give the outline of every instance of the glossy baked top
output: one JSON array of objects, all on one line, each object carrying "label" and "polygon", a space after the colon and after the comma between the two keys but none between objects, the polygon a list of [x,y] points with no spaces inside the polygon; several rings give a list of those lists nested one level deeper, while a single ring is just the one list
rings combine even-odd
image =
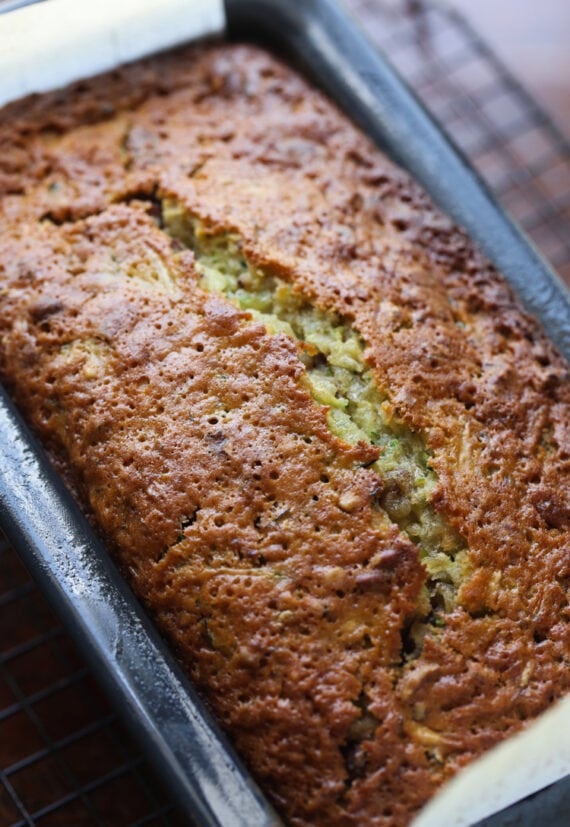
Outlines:
[{"label": "glossy baked top", "polygon": [[570,688],[570,388],[568,367],[487,261],[411,180],[378,152],[323,96],[270,56],[251,46],[218,46],[177,52],[0,111],[0,373],[133,584],[261,783],[292,824],[403,825],[444,780],[465,763],[523,725]]}]

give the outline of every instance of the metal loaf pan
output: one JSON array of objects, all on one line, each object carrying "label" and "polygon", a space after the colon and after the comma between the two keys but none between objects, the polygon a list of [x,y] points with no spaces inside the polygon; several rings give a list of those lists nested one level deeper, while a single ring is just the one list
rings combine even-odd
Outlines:
[{"label": "metal loaf pan", "polygon": [[[190,823],[212,827],[267,827],[281,823],[253,782],[119,574],[4,391],[0,389],[0,523],[85,654],[118,710],[126,719]],[[253,40],[278,51],[326,91],[371,138],[396,161],[409,170],[447,213],[464,226],[511,283],[529,311],[539,318],[557,347],[570,359],[570,300],[568,292],[518,228],[509,220],[459,152],[454,148],[390,66],[380,56],[334,0],[224,0],[229,40]],[[566,826],[570,786],[567,779],[483,822],[490,827],[549,824],[555,827]]]}]

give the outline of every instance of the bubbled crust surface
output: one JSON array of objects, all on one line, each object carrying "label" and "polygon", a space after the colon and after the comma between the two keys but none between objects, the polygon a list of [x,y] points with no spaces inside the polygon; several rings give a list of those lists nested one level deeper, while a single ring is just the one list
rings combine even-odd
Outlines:
[{"label": "bubbled crust surface", "polygon": [[[226,46],[184,51],[138,64],[62,92],[11,105],[0,112],[0,321],[2,378],[44,441],[143,599],[265,788],[293,825],[403,825],[447,776],[534,716],[570,688],[568,591],[570,576],[570,389],[567,366],[489,264],[407,176],[393,166],[319,94],[268,55],[252,47]],[[416,548],[397,528],[377,521],[373,506],[382,481],[365,466],[376,456],[370,447],[349,447],[329,432],[324,413],[298,382],[302,370],[293,341],[269,334],[223,299],[201,291],[192,254],[171,241],[153,219],[157,200],[175,197],[215,232],[239,232],[250,260],[294,283],[320,307],[340,313],[362,333],[374,374],[404,422],[424,435],[441,482],[433,502],[461,534],[470,549],[471,571],[443,628],[432,628],[419,655],[406,661],[400,639],[426,579]]]}]

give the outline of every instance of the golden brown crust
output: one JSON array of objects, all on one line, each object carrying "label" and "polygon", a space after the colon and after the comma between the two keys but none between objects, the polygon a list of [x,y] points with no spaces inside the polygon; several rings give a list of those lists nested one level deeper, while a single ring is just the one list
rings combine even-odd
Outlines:
[{"label": "golden brown crust", "polygon": [[[486,260],[405,174],[395,168],[319,94],[261,50],[223,45],[158,58],[0,112],[3,229],[0,238],[0,374],[62,468],[66,469],[132,582],[261,781],[293,824],[403,825],[446,777],[569,690],[570,472],[570,389],[567,366]],[[406,662],[401,639],[426,577],[416,548],[397,528],[378,525],[372,507],[383,481],[365,466],[375,455],[370,446],[349,446],[329,432],[324,411],[298,382],[302,369],[294,343],[284,335],[271,336],[228,303],[201,290],[191,251],[182,251],[152,220],[157,199],[177,198],[211,230],[239,232],[249,259],[298,286],[315,304],[349,319],[367,342],[367,358],[402,421],[425,436],[440,483],[434,502],[469,545],[472,571],[444,625],[426,637],[421,654]],[[350,492],[350,511],[338,504]]]}]

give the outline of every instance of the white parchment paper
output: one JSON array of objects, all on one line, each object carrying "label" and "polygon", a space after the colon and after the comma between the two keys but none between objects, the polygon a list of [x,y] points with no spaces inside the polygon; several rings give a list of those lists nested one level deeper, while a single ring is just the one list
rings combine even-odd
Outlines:
[{"label": "white parchment paper", "polygon": [[75,80],[88,77],[136,59],[199,37],[221,33],[225,27],[223,0],[88,0],[50,0],[0,15],[0,105],[32,93],[53,90]]},{"label": "white parchment paper", "polygon": [[493,749],[464,770],[439,793],[414,821],[412,827],[466,827],[496,812],[570,774],[570,695],[556,704],[526,729]]}]

